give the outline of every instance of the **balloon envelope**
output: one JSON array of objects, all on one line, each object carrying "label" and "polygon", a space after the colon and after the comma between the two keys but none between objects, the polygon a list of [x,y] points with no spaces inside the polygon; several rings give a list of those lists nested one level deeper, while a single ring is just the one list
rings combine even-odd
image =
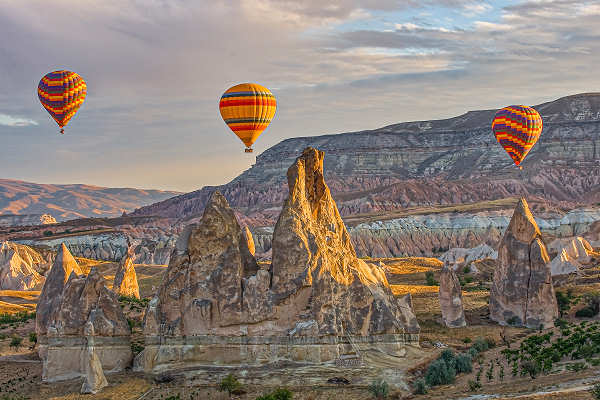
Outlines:
[{"label": "balloon envelope", "polygon": [[267,128],[275,114],[276,110],[276,100],[272,93],[266,88],[260,85],[252,83],[244,83],[232,87],[225,92],[221,97],[219,106],[221,115],[227,125],[239,138],[247,147],[246,151],[251,152],[250,148],[261,133]]},{"label": "balloon envelope", "polygon": [[543,128],[542,118],[536,110],[530,107],[521,105],[512,105],[499,110],[496,114],[492,124],[492,128],[497,140],[513,160],[518,167],[520,164],[538,140]]},{"label": "balloon envelope", "polygon": [[65,70],[59,70],[46,74],[40,81],[38,87],[38,96],[41,103],[58,125],[63,128],[75,114],[85,100],[87,89],[85,82],[77,73]]}]

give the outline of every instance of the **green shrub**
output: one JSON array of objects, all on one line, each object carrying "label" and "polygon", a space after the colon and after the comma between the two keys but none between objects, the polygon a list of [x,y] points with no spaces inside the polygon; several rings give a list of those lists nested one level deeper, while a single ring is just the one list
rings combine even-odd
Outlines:
[{"label": "green shrub", "polygon": [[30,332],[29,335],[29,341],[32,343],[37,343],[37,334],[34,332]]},{"label": "green shrub", "polygon": [[0,325],[7,324],[24,323],[31,319],[36,319],[36,312],[29,313],[25,311],[26,312],[19,312],[15,314],[0,314]]},{"label": "green shrub", "polygon": [[571,306],[571,300],[568,295],[560,291],[556,291],[556,293],[555,294],[559,310],[560,315],[561,319],[563,317],[565,312],[569,310]]},{"label": "green shrub", "polygon": [[413,393],[419,395],[423,395],[428,393],[427,385],[424,379],[418,379],[415,383],[413,389]]},{"label": "green shrub", "polygon": [[471,267],[469,266],[465,266],[463,269],[463,273],[466,274],[467,274],[471,272]]},{"label": "green shrub", "polygon": [[473,348],[479,353],[487,351],[489,348],[489,344],[485,339],[480,337],[481,338],[477,338],[472,347]]},{"label": "green shrub", "polygon": [[467,276],[466,278],[465,276],[465,280],[464,278],[466,284],[469,284],[473,282],[473,277],[469,276]]},{"label": "green shrub", "polygon": [[285,388],[278,388],[270,395],[272,395],[274,400],[292,400],[293,396],[293,393],[289,390]]},{"label": "green shrub", "polygon": [[471,347],[468,351],[468,353],[472,360],[477,358],[476,357],[479,355],[479,351],[474,347]]},{"label": "green shrub", "polygon": [[378,380],[380,381],[373,381],[370,386],[369,384],[368,390],[373,396],[374,398],[379,400],[387,398],[389,394],[389,387],[386,381],[382,380]]},{"label": "green shrub", "polygon": [[464,353],[459,355],[456,358],[456,369],[457,373],[471,373],[473,369],[472,366],[472,361],[471,357],[467,354]]},{"label": "green shrub", "polygon": [[600,384],[595,384],[590,390],[591,393],[595,400],[600,400]]},{"label": "green shrub", "polygon": [[230,397],[234,392],[239,391],[242,389],[242,384],[231,374],[229,374],[219,383],[218,390],[222,392],[226,391],[227,392]]},{"label": "green shrub", "polygon": [[490,337],[487,337],[484,339],[488,346],[488,349],[494,348],[496,347],[496,343],[494,339]]},{"label": "green shrub", "polygon": [[23,339],[20,337],[14,336],[11,340],[11,341],[9,346],[14,349],[17,350],[21,347]]},{"label": "green shrub", "polygon": [[52,236],[53,234],[53,232],[49,230],[47,230],[43,232],[43,235],[46,236]]},{"label": "green shrub", "polygon": [[439,281],[438,283],[434,278],[434,274],[433,271],[428,271],[425,273],[426,279],[426,281],[427,285],[431,286],[435,286],[439,285]]},{"label": "green shrub", "polygon": [[535,379],[539,373],[541,369],[538,363],[535,362],[530,360],[525,360],[521,365],[522,370],[526,373],[529,374],[532,379]]},{"label": "green shrub", "polygon": [[513,316],[506,321],[508,325],[513,326],[515,326],[520,325],[521,321],[519,317],[515,316]]},{"label": "green shrub", "polygon": [[442,385],[447,384],[453,383],[455,379],[456,372],[454,368],[448,368],[448,366],[444,360],[440,358],[431,363],[426,373],[425,377],[426,383],[430,386]]},{"label": "green shrub", "polygon": [[145,348],[144,346],[139,344],[140,343],[132,342],[131,343],[131,349],[134,356],[138,354],[144,350]]},{"label": "green shrub", "polygon": [[466,337],[463,339],[463,343],[467,344],[472,342],[471,338],[470,337]]},{"label": "green shrub", "polygon": [[585,318],[591,318],[597,315],[600,311],[600,292],[592,292],[584,295],[584,299],[588,305],[581,309],[576,312],[576,317]]},{"label": "green shrub", "polygon": [[470,379],[468,383],[469,387],[469,390],[472,391],[476,391],[480,389],[481,388],[481,384],[479,382],[471,380]]},{"label": "green shrub", "polygon": [[181,400],[181,398],[179,394],[175,395],[173,395],[166,398],[165,400]]}]

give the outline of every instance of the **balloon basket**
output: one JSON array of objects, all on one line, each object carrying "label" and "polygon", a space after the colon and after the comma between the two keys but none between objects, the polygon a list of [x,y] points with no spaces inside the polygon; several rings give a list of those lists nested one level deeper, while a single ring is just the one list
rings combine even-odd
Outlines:
[{"label": "balloon basket", "polygon": [[61,134],[64,134],[64,129],[61,128],[60,131]]},{"label": "balloon basket", "polygon": [[245,151],[245,153],[252,153],[253,151],[253,149],[251,148],[247,148],[243,151]]}]

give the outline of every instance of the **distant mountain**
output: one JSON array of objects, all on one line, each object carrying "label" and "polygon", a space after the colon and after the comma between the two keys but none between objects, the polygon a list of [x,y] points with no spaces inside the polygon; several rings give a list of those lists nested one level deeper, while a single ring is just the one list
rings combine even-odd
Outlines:
[{"label": "distant mountain", "polygon": [[0,179],[0,215],[17,214],[15,215],[49,214],[60,221],[76,218],[91,217],[115,217],[141,206],[161,201],[180,194],[179,192],[125,188],[109,188],[78,184],[59,185],[49,184],[41,184],[5,179]]},{"label": "distant mountain", "polygon": [[218,188],[251,226],[272,225],[287,194],[286,170],[308,145],[325,151],[325,175],[341,213],[345,217],[360,215],[385,217],[391,211],[413,207],[431,207],[466,204],[525,195],[532,202],[555,208],[567,209],[600,202],[600,93],[588,93],[570,96],[536,106],[544,120],[544,130],[538,142],[523,164],[524,170],[520,172],[497,142],[491,131],[491,122],[496,110],[472,111],[458,117],[442,120],[400,123],[369,131],[287,139],[257,155],[256,164],[227,184],[216,187],[208,187],[137,209],[132,215],[152,215],[175,218],[191,218],[201,213],[211,193]]}]

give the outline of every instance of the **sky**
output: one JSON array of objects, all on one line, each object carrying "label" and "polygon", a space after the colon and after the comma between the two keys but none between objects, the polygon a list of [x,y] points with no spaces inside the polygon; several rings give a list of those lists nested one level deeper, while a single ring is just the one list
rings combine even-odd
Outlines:
[{"label": "sky", "polygon": [[[187,191],[227,182],[254,164],[256,155],[287,138],[373,129],[402,121],[439,119],[459,115],[469,110],[498,108],[511,104],[534,105],[576,93],[600,91],[600,0],[588,1],[562,0],[327,0],[53,0],[51,7],[46,0],[0,0],[0,177],[43,183],[82,183],[113,187],[129,187]],[[217,107],[221,95],[226,89],[240,82],[256,82],[271,89],[279,105],[273,122],[255,143],[253,155],[243,153],[243,145],[224,124]],[[36,91],[40,77],[58,68],[77,72],[87,83],[87,99],[62,136],[54,122],[39,103]]]}]

